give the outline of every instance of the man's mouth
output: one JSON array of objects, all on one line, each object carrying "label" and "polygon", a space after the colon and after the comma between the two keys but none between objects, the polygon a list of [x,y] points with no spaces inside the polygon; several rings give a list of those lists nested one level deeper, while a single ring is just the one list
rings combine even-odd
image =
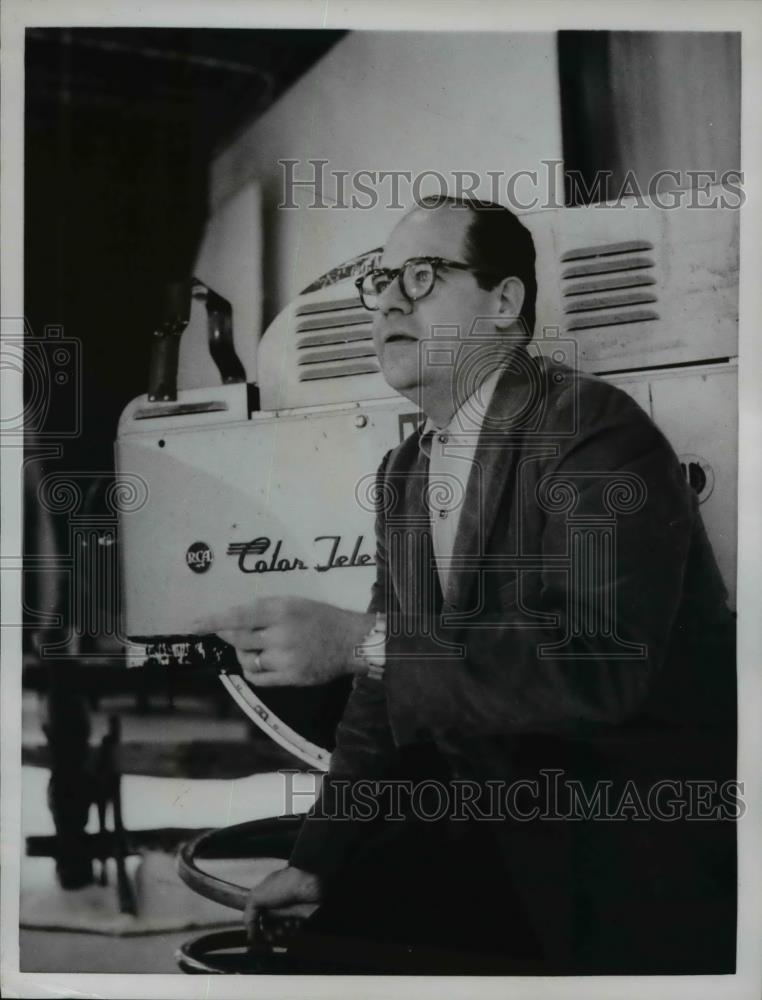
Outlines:
[{"label": "man's mouth", "polygon": [[385,337],[384,342],[385,345],[397,342],[416,342],[416,338],[410,335],[400,332],[396,332]]}]

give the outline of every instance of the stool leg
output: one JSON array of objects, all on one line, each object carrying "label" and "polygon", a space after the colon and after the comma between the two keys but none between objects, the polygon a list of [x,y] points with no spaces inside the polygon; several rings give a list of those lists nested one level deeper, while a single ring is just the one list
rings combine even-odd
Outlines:
[{"label": "stool leg", "polygon": [[125,862],[126,854],[126,840],[125,831],[122,823],[121,802],[121,781],[117,775],[115,783],[113,803],[115,852],[120,910],[123,913],[137,914],[137,905],[133,889],[127,875]]},{"label": "stool leg", "polygon": [[120,738],[120,723],[117,716],[110,716],[109,721],[109,732],[102,738],[99,760],[99,777],[104,803],[110,800],[112,806],[113,822],[113,855],[115,859],[117,875],[117,889],[120,912],[137,914],[137,907],[135,896],[127,875],[125,861],[127,853],[127,841],[122,819],[121,790],[121,776],[118,763],[117,750]]},{"label": "stool leg", "polygon": [[43,725],[51,756],[51,774],[48,790],[48,803],[54,822],[57,836],[56,869],[59,882],[64,889],[76,889],[93,882],[92,862],[87,850],[85,832],[92,796],[87,763],[89,752],[90,724],[85,700],[79,689],[79,676],[76,666],[52,660],[48,665],[49,687],[46,700],[47,718]]},{"label": "stool leg", "polygon": [[99,840],[100,846],[99,857],[100,869],[99,884],[103,886],[107,885],[107,852],[105,844],[106,840],[106,800],[104,795],[99,791],[96,804],[97,808],[99,824]]},{"label": "stool leg", "polygon": [[117,715],[109,718],[108,755],[114,828],[114,853],[116,862],[119,903],[121,912],[136,915],[137,907],[135,896],[127,875],[125,861],[127,853],[126,835],[122,819],[121,786],[121,775],[116,754],[116,749],[120,740],[120,723]]}]

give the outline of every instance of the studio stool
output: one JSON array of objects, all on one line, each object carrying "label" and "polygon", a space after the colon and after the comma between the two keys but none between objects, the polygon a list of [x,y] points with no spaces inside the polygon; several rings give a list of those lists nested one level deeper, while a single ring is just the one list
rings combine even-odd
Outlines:
[{"label": "studio stool", "polygon": [[[249,889],[203,871],[196,862],[201,860],[250,858],[254,867],[257,860],[289,857],[304,818],[302,814],[258,820],[204,832],[182,846],[177,856],[177,872],[182,881],[191,889],[203,897],[239,911],[244,912]],[[175,953],[180,970],[189,974],[264,974],[289,972],[287,950],[282,944],[299,922],[292,919],[282,919],[262,913],[258,928],[259,947],[255,951],[249,948],[244,927],[204,933],[183,944]]]}]

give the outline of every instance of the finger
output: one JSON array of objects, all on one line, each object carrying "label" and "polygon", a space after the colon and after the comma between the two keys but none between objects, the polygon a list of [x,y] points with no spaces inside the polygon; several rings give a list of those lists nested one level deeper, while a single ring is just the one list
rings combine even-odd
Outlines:
[{"label": "finger", "polygon": [[278,917],[294,917],[306,919],[312,915],[319,907],[321,903],[315,902],[304,902],[302,903],[295,903],[288,906],[273,908],[269,909],[269,913]]},{"label": "finger", "polygon": [[253,948],[257,942],[257,920],[259,909],[255,902],[249,899],[244,910],[244,925],[248,947]]},{"label": "finger", "polygon": [[260,628],[256,632],[257,640],[262,640],[259,648],[265,649],[268,648],[274,651],[286,651],[291,647],[291,643],[293,628],[287,627],[284,623],[279,623]]},{"label": "finger", "polygon": [[234,647],[237,646],[239,638],[243,633],[238,630],[220,630],[215,633],[220,640]]},{"label": "finger", "polygon": [[251,679],[253,684],[257,687],[300,686],[304,686],[296,675],[291,672],[280,670],[268,670],[253,674]]},{"label": "finger", "polygon": [[264,685],[274,686],[278,683],[292,685],[296,683],[295,673],[293,669],[293,657],[289,652],[275,648],[248,653],[244,651],[237,651],[237,657],[247,680],[254,685],[260,685],[264,679],[274,675],[279,677],[288,675],[288,680],[280,680],[274,683],[264,680]]},{"label": "finger", "polygon": [[236,649],[240,650],[245,653],[255,653],[264,648],[267,644],[265,636],[265,629],[223,629],[217,634],[223,642],[227,642]]},{"label": "finger", "polygon": [[256,679],[267,669],[266,665],[263,661],[263,654],[256,650],[248,651],[237,650],[237,658],[245,677],[249,678],[249,675]]}]

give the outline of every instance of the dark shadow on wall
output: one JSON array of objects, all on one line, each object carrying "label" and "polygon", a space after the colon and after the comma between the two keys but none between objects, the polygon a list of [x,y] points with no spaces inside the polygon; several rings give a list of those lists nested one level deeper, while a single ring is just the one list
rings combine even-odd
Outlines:
[{"label": "dark shadow on wall", "polygon": [[[68,468],[109,469],[118,416],[129,399],[146,391],[150,338],[160,313],[165,283],[189,276],[207,217],[209,162],[234,134],[257,117],[340,38],[345,32],[172,29],[35,29],[27,31],[25,59],[25,311],[34,335],[41,338],[47,325],[62,325],[64,335],[82,343],[83,434],[65,445]],[[34,428],[55,434],[61,416],[52,407],[47,428]]]},{"label": "dark shadow on wall", "polygon": [[[562,31],[558,35],[559,70],[566,205],[572,206],[616,199],[627,185],[647,195],[652,184],[658,192],[705,185],[708,181],[694,172],[712,173],[719,180],[724,172],[740,170],[741,53],[739,33]],[[665,174],[665,170],[678,172],[680,180]]]}]

